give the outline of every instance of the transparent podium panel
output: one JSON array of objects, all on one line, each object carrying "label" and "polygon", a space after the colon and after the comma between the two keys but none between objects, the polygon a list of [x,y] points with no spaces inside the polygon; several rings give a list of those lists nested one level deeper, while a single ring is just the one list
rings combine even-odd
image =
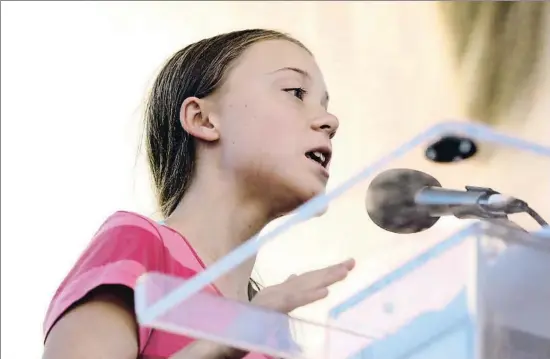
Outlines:
[{"label": "transparent podium panel", "polygon": [[357,350],[350,358],[396,359],[401,358],[434,358],[473,359],[469,352],[472,345],[475,305],[476,269],[476,226],[472,225],[452,235],[407,261],[390,273],[381,277],[371,284],[334,307],[330,312],[330,324],[337,324],[350,329],[360,328],[373,334],[376,338],[366,346]]},{"label": "transparent podium panel", "polygon": [[412,259],[401,267],[333,308],[330,314],[330,324],[342,326],[352,330],[356,328],[375,333],[376,338],[348,358],[394,359],[401,358],[496,359],[515,359],[550,358],[550,276],[550,237],[532,235],[505,224],[476,223],[439,243],[421,255]]},{"label": "transparent podium panel", "polygon": [[485,359],[497,359],[550,358],[550,233],[542,231],[532,235],[502,226],[485,226],[483,235],[479,240],[478,299],[478,314],[477,327],[479,357]]},{"label": "transparent podium panel", "polygon": [[[189,337],[199,338],[239,348],[283,358],[301,358],[305,359],[340,358],[348,349],[365,347],[372,339],[368,335],[324,324],[293,318],[287,315],[257,307],[247,303],[222,298],[212,290],[203,290],[178,303],[159,316],[149,317],[147,311],[151,307],[160,299],[186,283],[183,279],[156,273],[149,273],[141,277],[136,292],[136,310],[139,321],[147,326]],[[312,345],[300,340],[298,333],[307,332],[314,335],[330,337],[331,341],[326,341],[323,346]]]},{"label": "transparent podium panel", "polygon": [[[417,217],[414,211],[405,216],[391,216],[391,207],[409,187],[409,177],[398,178],[390,188],[374,185],[381,174],[393,169],[413,169],[427,173],[444,188],[465,190],[465,186],[490,187],[495,190],[524,200],[544,218],[550,218],[550,201],[540,193],[549,193],[550,173],[550,148],[498,133],[484,126],[458,122],[437,125],[356,172],[347,174],[335,170],[325,193],[315,197],[287,216],[275,221],[219,261],[186,281],[150,272],[140,281],[135,293],[138,318],[142,324],[188,336],[213,340],[255,351],[286,358],[409,358],[405,356],[393,356],[390,346],[404,354],[417,343],[447,329],[446,341],[431,341],[450,350],[450,345],[457,345],[450,355],[459,355],[471,341],[473,325],[457,324],[477,318],[468,312],[475,309],[478,252],[473,219],[457,219],[451,216],[429,219]],[[284,315],[218,297],[210,289],[220,277],[227,275],[253,256],[257,258],[253,278],[265,287],[281,283],[293,274],[299,274],[331,265],[349,258],[356,259],[356,266],[345,280],[332,286],[329,297]],[[436,163],[425,159],[430,145],[447,135],[472,139],[479,146],[480,157],[449,164]],[[540,226],[524,213],[509,217],[529,231],[539,230]],[[409,325],[416,319],[434,323],[408,334],[401,334],[404,326]],[[529,164],[530,172],[510,170],[516,164]],[[338,144],[334,142],[333,168],[338,168]],[[209,314],[224,319],[220,322],[206,320]],[[505,153],[505,161],[498,162],[498,153]],[[385,206],[385,213],[379,214],[376,209]],[[496,156],[483,155],[484,149]],[[441,314],[444,308],[455,308]],[[447,319],[431,319],[443,315]]]}]

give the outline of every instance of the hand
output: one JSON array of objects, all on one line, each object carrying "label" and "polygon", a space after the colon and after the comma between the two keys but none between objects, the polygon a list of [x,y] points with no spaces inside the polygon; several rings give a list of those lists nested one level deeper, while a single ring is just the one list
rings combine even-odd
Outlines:
[{"label": "hand", "polygon": [[346,278],[348,274],[355,266],[355,262],[352,258],[336,265],[298,275],[292,275],[283,283],[263,289],[255,296],[251,303],[269,309],[284,313],[288,313],[298,308],[327,297],[329,292],[328,287]]},{"label": "hand", "polygon": [[[283,283],[263,289],[252,299],[252,304],[286,314],[300,307],[324,298],[328,295],[328,287],[346,278],[348,274],[355,266],[355,261],[351,259],[344,262],[319,270],[313,271],[300,275],[292,275]],[[221,359],[241,359],[245,357],[247,352],[243,350],[205,341],[197,341],[174,355],[170,359],[204,358]]]}]

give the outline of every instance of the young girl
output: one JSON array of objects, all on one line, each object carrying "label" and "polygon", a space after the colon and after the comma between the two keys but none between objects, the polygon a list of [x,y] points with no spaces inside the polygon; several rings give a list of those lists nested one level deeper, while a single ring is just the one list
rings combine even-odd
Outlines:
[{"label": "young girl", "polygon": [[[165,218],[163,225],[134,213],[118,212],[108,218],[57,291],[47,313],[44,328],[46,338],[44,359],[105,359],[168,358],[172,359],[245,358],[251,359],[265,357],[204,341],[138,326],[133,307],[133,289],[137,278],[150,270],[186,278],[191,277],[261,230],[270,221],[288,213],[325,190],[331,155],[331,140],[338,128],[338,119],[327,111],[328,95],[322,75],[312,55],[300,42],[279,32],[264,30],[246,30],[224,34],[197,42],[179,51],[165,64],[153,86],[146,112],[146,141],[149,163],[160,207]],[[252,259],[218,281],[208,290],[219,295],[285,313],[325,297],[331,284],[343,280],[354,265],[353,260],[290,278],[283,283],[256,293],[251,286]]]}]

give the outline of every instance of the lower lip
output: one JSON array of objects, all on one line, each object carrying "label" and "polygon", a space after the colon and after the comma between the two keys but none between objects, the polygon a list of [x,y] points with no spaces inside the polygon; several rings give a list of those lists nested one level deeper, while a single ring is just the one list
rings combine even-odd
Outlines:
[{"label": "lower lip", "polygon": [[329,174],[328,170],[320,164],[308,158],[308,162],[309,161],[313,164],[318,168],[321,170],[321,174],[328,179],[330,175]]}]

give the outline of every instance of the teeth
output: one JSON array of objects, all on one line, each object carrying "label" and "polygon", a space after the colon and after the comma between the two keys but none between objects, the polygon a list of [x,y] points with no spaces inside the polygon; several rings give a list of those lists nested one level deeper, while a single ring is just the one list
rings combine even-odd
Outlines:
[{"label": "teeth", "polygon": [[314,156],[318,158],[323,165],[325,162],[325,155],[322,153],[318,151],[315,151],[313,152]]}]

